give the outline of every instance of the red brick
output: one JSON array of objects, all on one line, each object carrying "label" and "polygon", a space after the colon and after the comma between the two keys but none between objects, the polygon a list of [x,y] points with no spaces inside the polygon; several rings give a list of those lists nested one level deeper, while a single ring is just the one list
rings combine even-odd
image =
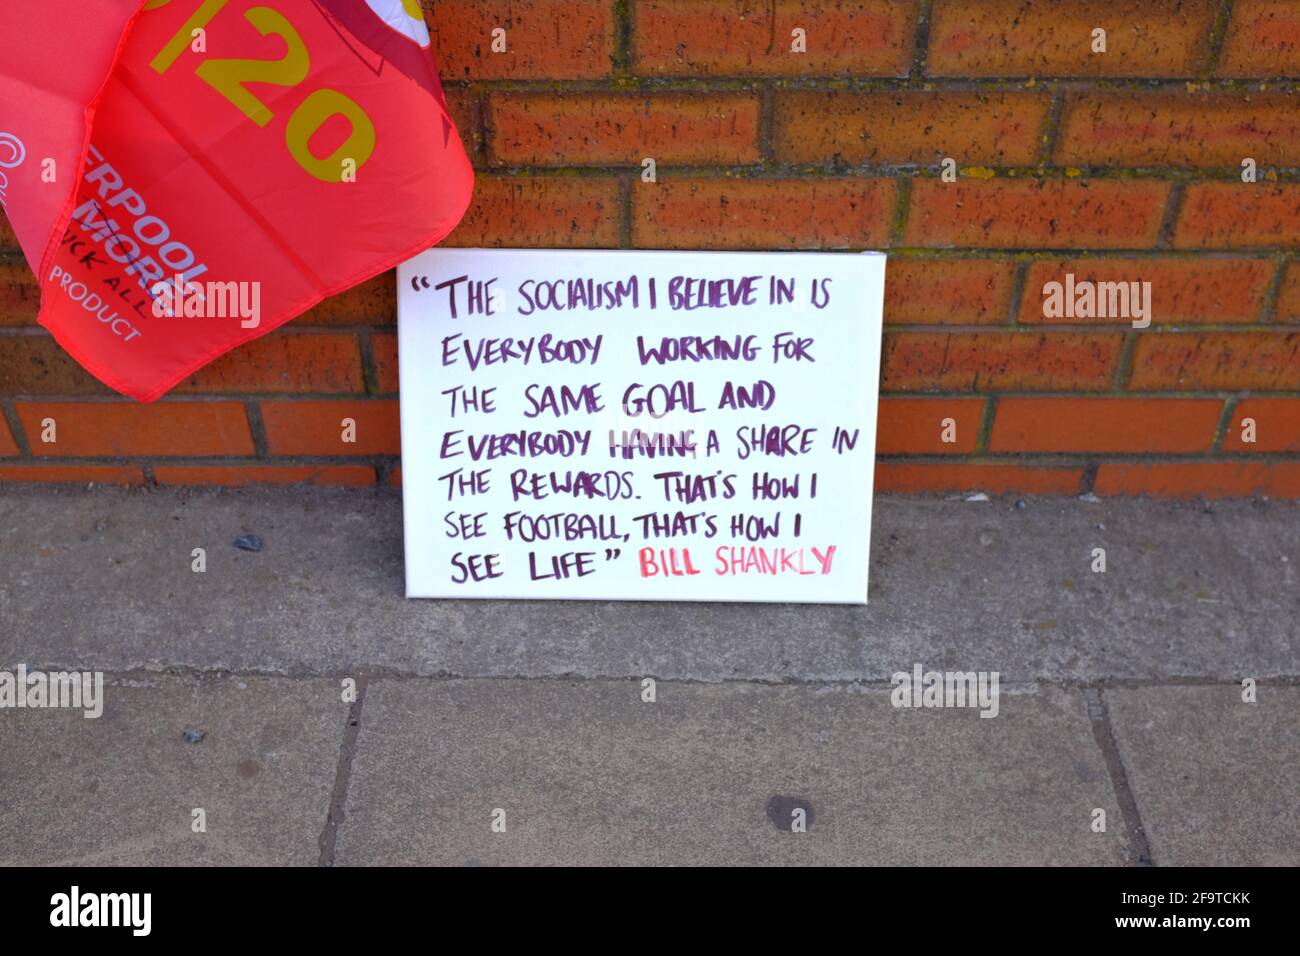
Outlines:
[{"label": "red brick", "polygon": [[160,484],[199,486],[291,485],[302,484],[321,486],[368,487],[376,485],[376,474],[373,467],[360,465],[291,465],[231,464],[227,465],[159,465],[153,469],[155,479]]},{"label": "red brick", "polygon": [[884,315],[885,323],[894,325],[1003,324],[1007,322],[1016,265],[1012,260],[890,258],[887,264]]},{"label": "red brick", "polygon": [[1300,262],[1291,262],[1286,267],[1275,310],[1275,321],[1285,323],[1295,323],[1300,322]]},{"label": "red brick", "polygon": [[0,251],[10,252],[21,255],[21,246],[6,217],[0,213]]},{"label": "red brick", "polygon": [[0,456],[11,456],[19,454],[19,449],[14,439],[11,434],[10,429],[3,415],[0,413]]},{"label": "red brick", "polygon": [[759,97],[755,94],[600,94],[566,93],[558,95],[500,94],[489,98],[490,162],[500,165],[569,165],[640,164],[647,156],[659,164],[745,164],[758,162]]},{"label": "red brick", "polygon": [[[1212,0],[1147,0],[1140,4],[1118,5],[1110,0],[1072,0],[1068,3],[1044,3],[1039,0],[934,0],[925,70],[932,76],[1092,76],[1181,77],[1194,75],[1205,57],[1206,40],[1218,5]],[[1092,53],[1092,29],[1106,28],[1106,53]]]},{"label": "red brick", "polygon": [[8,262],[0,261],[0,325],[35,325],[40,301],[39,287],[34,275],[21,258]]},{"label": "red brick", "polygon": [[1300,330],[1255,332],[1160,333],[1139,336],[1134,354],[1129,388],[1133,391],[1206,389],[1223,390],[1255,389],[1264,390],[1300,390]]},{"label": "red brick", "polygon": [[618,184],[613,176],[538,176],[498,177],[479,175],[476,180],[473,200],[465,217],[444,244],[448,246],[567,247],[612,247],[618,245],[619,213]]},{"label": "red brick", "polygon": [[57,465],[35,464],[0,464],[0,482],[65,483],[96,483],[101,484],[144,485],[144,474],[141,468],[122,465]]},{"label": "red brick", "polygon": [[795,163],[903,163],[938,164],[946,157],[954,157],[958,164],[1021,165],[1037,162],[1040,135],[1048,112],[1049,98],[1042,94],[964,91],[922,92],[821,92],[793,91],[776,95],[774,123],[774,149],[777,160]]},{"label": "red brick", "polygon": [[1055,148],[1056,162],[1063,164],[1102,166],[1179,166],[1239,168],[1244,157],[1252,157],[1260,167],[1300,165],[1300,99],[1293,94],[1248,92],[1240,93],[1119,93],[1068,95]]},{"label": "red brick", "polygon": [[[255,452],[244,405],[236,402],[197,402],[189,401],[146,404],[107,402],[85,403],[16,403],[16,409],[34,456],[84,457],[103,456],[247,456]],[[42,419],[55,419],[57,442],[41,442]]]},{"label": "red brick", "polygon": [[[528,79],[585,79],[611,76],[615,29],[612,0],[424,0],[442,80]],[[499,27],[506,29],[506,52],[492,53],[492,30]]]},{"label": "red brick", "polygon": [[1239,248],[1275,247],[1300,248],[1300,185],[1228,182],[1202,182],[1188,187],[1174,237],[1174,246],[1181,248]]},{"label": "red brick", "polygon": [[[398,402],[394,400],[324,400],[320,401],[268,401],[260,404],[270,452],[274,455],[306,455],[337,456],[400,454],[400,439]],[[354,443],[344,443],[342,420],[352,418],[356,424]]]},{"label": "red brick", "polygon": [[305,334],[278,331],[243,345],[215,360],[177,387],[176,393],[352,393],[364,391],[359,349],[355,336],[349,333]]},{"label": "red brick", "polygon": [[[638,0],[633,6],[633,61],[635,72],[648,75],[701,76],[905,76],[913,56],[916,0],[710,0]],[[805,30],[806,53],[791,52],[793,29]]]},{"label": "red brick", "polygon": [[1300,4],[1293,0],[1235,0],[1219,63],[1216,71],[1218,75],[1233,77],[1300,77]]},{"label": "red brick", "polygon": [[1019,318],[1022,323],[1109,325],[1130,325],[1130,318],[1045,318],[1043,287],[1049,282],[1065,283],[1067,274],[1073,274],[1075,282],[1150,282],[1151,305],[1150,316],[1153,325],[1260,322],[1262,308],[1277,266],[1272,261],[1259,259],[1174,259],[1092,258],[1032,262],[1027,271]]},{"label": "red brick", "polygon": [[[1233,410],[1221,447],[1227,451],[1242,451],[1275,452],[1300,451],[1300,398],[1248,398],[1240,401]],[[1242,441],[1242,420],[1250,417],[1255,423],[1255,442],[1249,444]]]},{"label": "red brick", "polygon": [[443,89],[449,113],[467,153],[475,162],[483,145],[483,136],[475,117],[474,94],[467,89]]},{"label": "red brick", "polygon": [[82,368],[45,331],[34,334],[6,336],[0,339],[0,393],[16,395],[109,395],[114,394]]},{"label": "red brick", "polygon": [[992,493],[1021,493],[1050,495],[1075,494],[1080,486],[1084,470],[1079,467],[1043,467],[995,463],[906,462],[878,461],[875,468],[874,491],[903,493],[982,491]]},{"label": "red brick", "polygon": [[891,180],[873,179],[782,180],[721,178],[700,180],[661,179],[657,184],[635,183],[632,195],[633,244],[640,247],[760,249],[877,248],[887,243],[894,205],[895,185]]},{"label": "red brick", "polygon": [[314,325],[393,325],[396,320],[396,272],[391,270],[341,293],[326,299],[294,320],[294,325],[300,327]]},{"label": "red brick", "polygon": [[1006,397],[999,399],[989,446],[990,452],[1108,452],[1167,453],[1207,451],[1214,437],[1223,403],[1214,399],[1141,399],[1089,397]]},{"label": "red brick", "polygon": [[398,488],[402,488],[402,469],[400,464],[396,464],[391,470],[389,474],[389,487]]},{"label": "red brick", "polygon": [[910,213],[904,239],[906,245],[1015,248],[1116,248],[1153,246],[1157,239],[1170,184],[1152,181],[998,180],[960,180],[949,184],[934,178],[913,183]]},{"label": "red brick", "polygon": [[1261,462],[1170,462],[1166,463],[1104,463],[1099,467],[1095,481],[1095,491],[1102,495],[1145,495],[1178,498],[1241,496],[1260,494],[1289,498],[1300,498],[1300,462],[1267,463]]},{"label": "red brick", "polygon": [[376,333],[370,337],[375,364],[378,392],[387,394],[396,393],[399,389],[397,339],[394,333]]},{"label": "red brick", "polygon": [[881,389],[909,391],[1054,390],[1100,390],[1112,387],[1123,339],[1122,333],[1007,331],[978,332],[888,332],[885,337]]},{"label": "red brick", "polygon": [[[973,452],[976,448],[986,399],[935,398],[917,399],[884,398],[880,401],[876,450],[877,454],[953,454]],[[955,443],[943,443],[944,419],[952,419],[955,424]]]}]

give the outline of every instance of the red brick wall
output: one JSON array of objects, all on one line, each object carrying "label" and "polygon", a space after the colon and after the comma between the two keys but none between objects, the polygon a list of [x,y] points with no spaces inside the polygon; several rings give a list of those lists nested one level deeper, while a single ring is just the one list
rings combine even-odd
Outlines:
[{"label": "red brick wall", "polygon": [[[479,172],[475,201],[451,245],[889,250],[877,485],[882,490],[1198,495],[1267,494],[1300,498],[1300,0],[589,0],[434,0],[426,2],[452,105]],[[344,294],[204,370],[162,402],[144,407],[111,397],[34,326],[36,293],[7,228],[0,227],[0,327],[0,479],[224,484],[263,481],[366,485],[399,481],[393,276]],[[1041,287],[1069,272],[1081,279],[1151,281],[1154,321],[1143,331],[1125,321],[1044,318]],[[355,418],[358,442],[341,443],[339,421]],[[507,53],[490,52],[492,28],[506,28]],[[44,418],[58,421],[58,443],[39,441]],[[792,29],[806,30],[807,53],[790,53]],[[1259,182],[1241,182],[1242,158],[1255,159]],[[1107,29],[1107,52],[1091,52],[1093,28]],[[658,182],[640,181],[644,157],[656,160]],[[1254,418],[1258,441],[1242,443],[1240,421]],[[956,442],[939,440],[943,418],[957,422]],[[940,178],[944,156],[957,162],[957,182]]]}]

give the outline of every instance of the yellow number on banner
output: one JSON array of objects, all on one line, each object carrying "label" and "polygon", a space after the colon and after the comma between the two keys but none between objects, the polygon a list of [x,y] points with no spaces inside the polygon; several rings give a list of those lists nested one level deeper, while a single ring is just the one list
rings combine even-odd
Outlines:
[{"label": "yellow number on banner", "polygon": [[[229,0],[204,0],[194,14],[184,22],[177,32],[151,62],[151,67],[159,74],[165,73],[185,51],[189,49],[194,38],[194,31],[205,28],[217,13],[226,6]],[[163,5],[170,0],[163,0],[163,3],[154,2],[145,9],[152,9]]]},{"label": "yellow number on banner", "polygon": [[287,48],[285,56],[279,62],[247,59],[214,59],[203,62],[196,70],[197,75],[228,99],[259,126],[266,126],[273,117],[272,111],[244,87],[244,83],[255,82],[292,87],[304,82],[310,70],[310,55],[300,35],[283,15],[269,7],[253,7],[244,16],[264,36],[273,34],[282,38]]},{"label": "yellow number on banner", "polygon": [[[331,89],[320,89],[310,93],[289,118],[285,134],[288,150],[301,167],[312,176],[327,183],[340,183],[360,169],[376,149],[376,132],[372,120],[360,105],[346,95]],[[196,69],[197,75],[231,102],[259,127],[266,127],[274,117],[273,111],[244,86],[249,83],[263,83],[294,88],[305,81],[311,69],[311,56],[300,34],[284,16],[271,7],[261,6],[248,9],[243,16],[264,36],[276,35],[286,42],[286,54],[278,61],[227,58],[204,60]],[[191,46],[196,31],[203,30],[230,0],[204,0],[150,63],[157,73],[164,74]],[[330,119],[337,116],[347,120],[352,130],[344,143],[324,159],[311,152],[310,140]],[[147,0],[145,10],[159,9],[173,0]],[[415,0],[403,0],[409,7]]]},{"label": "yellow number on banner", "polygon": [[[354,162],[353,174],[367,161],[375,149],[376,133],[372,120],[356,102],[340,92],[330,89],[320,89],[309,95],[290,117],[286,130],[286,142],[290,152],[302,168],[319,180],[332,183],[343,182],[344,162],[349,159]],[[351,132],[347,140],[329,156],[322,159],[313,154],[309,146],[311,137],[333,116],[342,116],[351,123]]]}]

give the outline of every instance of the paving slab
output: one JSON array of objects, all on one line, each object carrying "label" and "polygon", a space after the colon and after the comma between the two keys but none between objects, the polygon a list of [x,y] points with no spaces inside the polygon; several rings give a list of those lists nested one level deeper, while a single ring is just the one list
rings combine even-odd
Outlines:
[{"label": "paving slab", "polygon": [[[105,679],[103,716],[87,719],[81,711],[62,709],[0,709],[0,865],[317,865],[320,836],[329,807],[347,714],[336,682],[277,679],[149,676]],[[192,833],[192,810],[205,810],[207,833]],[[204,734],[198,742],[185,741],[186,730]]]},{"label": "paving slab", "polygon": [[[880,496],[875,500],[870,603],[867,607],[524,601],[405,601],[400,497],[388,490],[270,489],[217,490],[96,488],[92,491],[0,488],[0,660],[110,670],[185,668],[298,675],[341,674],[361,667],[426,676],[655,676],[687,680],[882,680],[919,660],[929,667],[1001,671],[1004,681],[1131,679],[1300,675],[1300,504],[1276,501],[1220,501],[1212,509],[1166,502],[1032,498],[974,502]],[[256,554],[231,545],[246,532],[260,536],[265,546]],[[1106,573],[1090,571],[1095,547],[1106,548]],[[191,571],[193,548],[206,549],[206,573]]]},{"label": "paving slab", "polygon": [[[644,702],[639,681],[381,679],[371,682],[365,696],[337,860],[346,864],[631,864],[1124,864],[1128,858],[1118,805],[1080,693],[1048,687],[1003,693],[998,717],[982,719],[974,709],[905,710],[892,707],[888,692],[840,686],[657,683],[655,703]],[[1093,807],[1104,808],[1114,825],[1097,834],[1089,826]],[[791,832],[795,809],[803,809],[807,832]],[[494,811],[504,811],[505,832],[493,832]]]},{"label": "paving slab", "polygon": [[1157,865],[1183,866],[1300,865],[1300,686],[1258,686],[1255,704],[1243,702],[1240,684],[1213,686],[1178,686],[1115,690],[1106,693],[1115,736]]}]

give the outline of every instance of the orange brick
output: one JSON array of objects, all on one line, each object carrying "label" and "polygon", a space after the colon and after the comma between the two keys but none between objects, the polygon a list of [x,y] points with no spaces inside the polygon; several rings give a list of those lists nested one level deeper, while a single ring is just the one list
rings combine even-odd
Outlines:
[{"label": "orange brick", "polygon": [[1043,467],[996,463],[912,462],[878,461],[875,467],[875,491],[903,493],[982,491],[992,493],[1019,493],[1053,495],[1074,494],[1079,490],[1084,470],[1079,467]]},{"label": "orange brick", "polygon": [[1279,330],[1259,332],[1162,333],[1139,336],[1134,354],[1129,388],[1135,391],[1152,390],[1223,389],[1300,390],[1300,331]]},{"label": "orange brick", "polygon": [[344,292],[326,299],[294,320],[294,326],[359,324],[368,325],[390,325],[396,322],[396,274],[393,269]]},{"label": "orange brick", "polygon": [[908,391],[1050,390],[1100,390],[1112,387],[1123,339],[1122,333],[1007,331],[978,332],[888,332],[885,337],[881,389]]},{"label": "orange brick", "polygon": [[369,487],[376,484],[376,474],[373,467],[360,465],[293,465],[231,464],[227,465],[160,465],[153,469],[155,480],[160,484],[199,486],[292,485],[301,484],[320,486]]},{"label": "orange brick", "polygon": [[35,334],[0,337],[0,393],[34,395],[109,395],[114,394],[82,368],[44,330]]},{"label": "orange brick", "polygon": [[371,338],[372,349],[375,364],[378,392],[389,394],[399,391],[397,337],[392,333],[375,333]]},{"label": "orange brick", "polygon": [[612,247],[618,244],[619,205],[617,180],[610,176],[591,176],[580,178],[561,176],[538,176],[498,177],[479,175],[476,180],[473,200],[465,217],[444,244],[448,246],[567,247]]},{"label": "orange brick", "polygon": [[999,399],[989,446],[990,452],[1109,452],[1166,453],[1207,451],[1214,437],[1223,403],[1214,399],[1154,399],[1083,397],[1006,397]]},{"label": "orange brick", "polygon": [[57,465],[35,464],[0,464],[0,482],[63,483],[96,483],[101,484],[144,485],[144,474],[141,468],[122,465]]},{"label": "orange brick", "polygon": [[902,325],[985,324],[1002,324],[1006,322],[1012,293],[1015,265],[1011,260],[891,258],[887,263],[884,315],[886,324]]},{"label": "orange brick", "polygon": [[1171,462],[1167,463],[1103,463],[1098,470],[1094,486],[1097,493],[1103,495],[1145,495],[1178,498],[1241,496],[1260,494],[1290,498],[1300,497],[1300,462],[1265,463],[1261,462]]},{"label": "orange brick", "polygon": [[[400,439],[398,402],[393,400],[324,400],[320,401],[269,401],[261,403],[261,412],[271,453],[275,455],[306,455],[337,456],[400,454]],[[344,418],[355,421],[355,443],[343,442]]]},{"label": "orange brick", "polygon": [[0,456],[11,456],[19,454],[19,449],[14,439],[11,434],[9,426],[3,415],[0,413]]},{"label": "orange brick", "polygon": [[307,334],[278,331],[243,345],[215,360],[177,387],[176,393],[294,393],[352,393],[364,391],[359,349],[355,336],[349,333]]},{"label": "orange brick", "polygon": [[[585,79],[611,76],[615,29],[612,0],[425,0],[426,11],[442,80],[528,79]],[[505,29],[506,52],[492,52],[493,29]]]},{"label": "orange brick", "polygon": [[[704,76],[905,76],[913,56],[916,3],[910,0],[688,0],[636,0],[632,33],[634,71],[645,75]],[[806,53],[791,52],[793,29],[805,30]]]},{"label": "orange brick", "polygon": [[1130,325],[1129,318],[1046,318],[1042,312],[1046,296],[1042,290],[1048,282],[1060,282],[1064,288],[1067,275],[1074,275],[1074,282],[1150,282],[1152,325],[1212,323],[1258,323],[1276,267],[1272,261],[1259,259],[1169,259],[1091,258],[1032,262],[1027,271],[1018,321],[1028,323]]},{"label": "orange brick", "polygon": [[782,180],[721,178],[700,180],[661,179],[658,184],[634,184],[632,218],[633,244],[642,247],[764,249],[871,248],[886,244],[894,206],[895,186],[891,180],[873,179]]},{"label": "orange brick", "polygon": [[755,94],[706,94],[668,95],[567,93],[558,95],[500,94],[489,98],[490,158],[495,165],[548,165],[639,164],[648,156],[659,164],[745,164],[758,162],[759,97]]},{"label": "orange brick", "polygon": [[1174,246],[1181,248],[1212,248],[1273,247],[1300,248],[1300,185],[1228,182],[1203,182],[1189,185],[1174,236]]},{"label": "orange brick", "polygon": [[[884,398],[880,400],[876,449],[877,454],[951,454],[972,452],[976,449],[986,399],[945,398],[920,399]],[[947,444],[942,440],[946,419],[952,419],[955,441]]]},{"label": "orange brick", "polygon": [[8,262],[0,261],[0,325],[35,325],[40,301],[39,287],[34,275],[23,260],[19,258]]},{"label": "orange brick", "polygon": [[[1118,5],[1108,0],[1072,0],[1068,3],[1044,3],[1039,0],[934,0],[926,65],[929,76],[1090,76],[1187,77],[1196,73],[1207,52],[1206,40],[1218,5],[1212,0],[1146,0],[1142,4]],[[1106,53],[1092,53],[1092,30],[1099,27],[1106,29]]]},{"label": "orange brick", "polygon": [[1300,99],[1292,94],[1248,92],[1242,93],[1117,93],[1068,95],[1055,148],[1056,162],[1063,164],[1106,166],[1151,166],[1162,165],[1239,168],[1244,157],[1254,158],[1260,167],[1300,165]]},{"label": "orange brick", "polygon": [[1300,262],[1291,262],[1286,268],[1275,311],[1275,320],[1279,322],[1288,323],[1300,322]]},{"label": "orange brick", "polygon": [[1300,77],[1300,4],[1293,0],[1235,0],[1217,71],[1218,75],[1232,77]]},{"label": "orange brick", "polygon": [[900,163],[938,164],[946,157],[954,157],[958,164],[1020,165],[1035,163],[1050,99],[1046,95],[998,92],[821,92],[795,91],[777,94],[774,119],[774,151],[778,161],[821,164]]},{"label": "orange brick", "polygon": [[951,184],[930,178],[913,183],[911,208],[905,235],[906,245],[1014,248],[1113,248],[1153,246],[1158,238],[1161,219],[1170,188],[1168,183],[1151,181],[995,180],[960,180]]},{"label": "orange brick", "polygon": [[[146,404],[107,402],[85,403],[16,403],[16,409],[34,456],[81,457],[106,456],[250,456],[254,450],[245,407],[238,402],[199,402],[187,401]],[[42,443],[42,420],[47,417],[55,420],[57,442]]]},{"label": "orange brick", "polygon": [[[1240,401],[1233,410],[1221,447],[1227,451],[1289,452],[1300,451],[1300,398],[1248,398]],[[1242,421],[1249,418],[1255,422],[1255,442],[1246,444],[1242,439],[1243,430]]]},{"label": "orange brick", "polygon": [[389,474],[389,487],[398,488],[402,488],[402,469],[400,464],[396,464],[391,470]]}]

